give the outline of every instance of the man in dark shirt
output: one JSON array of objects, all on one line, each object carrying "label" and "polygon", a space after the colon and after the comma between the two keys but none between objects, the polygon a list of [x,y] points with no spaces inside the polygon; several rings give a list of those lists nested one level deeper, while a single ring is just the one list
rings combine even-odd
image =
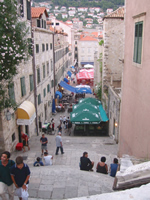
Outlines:
[{"label": "man in dark shirt", "polygon": [[47,147],[48,139],[46,138],[44,134],[43,133],[41,139],[40,137],[41,146],[42,154],[40,155],[44,155],[43,154],[44,149],[48,154]]},{"label": "man in dark shirt", "polygon": [[28,166],[28,165],[23,163],[23,158],[20,156],[19,155],[16,159],[16,164],[11,167],[10,172],[12,180],[16,188],[16,193],[18,196],[20,200],[22,200],[22,192],[23,190],[28,191],[28,187],[30,175],[30,170]]},{"label": "man in dark shirt", "polygon": [[2,153],[0,163],[0,195],[3,200],[7,200],[6,192],[8,191],[9,196],[9,200],[14,200],[14,193],[13,186],[13,182],[10,175],[10,167],[14,165],[16,163],[12,160],[9,160],[10,156],[10,153],[7,151],[6,151]]},{"label": "man in dark shirt", "polygon": [[80,170],[91,171],[93,171],[93,169],[92,169],[94,165],[94,161],[93,163],[88,157],[88,153],[86,152],[84,152],[82,157],[80,159]]}]

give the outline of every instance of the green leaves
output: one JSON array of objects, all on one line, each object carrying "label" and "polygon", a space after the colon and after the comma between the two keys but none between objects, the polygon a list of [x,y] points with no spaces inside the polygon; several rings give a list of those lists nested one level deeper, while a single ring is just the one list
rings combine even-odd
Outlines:
[{"label": "green leaves", "polygon": [[16,0],[7,0],[3,1],[0,1],[0,54],[0,109],[4,108],[5,107],[11,106],[11,100],[8,95],[7,92],[8,86],[8,82],[9,84],[12,82],[13,78],[17,73],[17,69],[16,66],[24,59],[28,57],[28,41],[27,39],[28,29],[25,22],[24,23],[18,14],[18,12],[19,8]]}]

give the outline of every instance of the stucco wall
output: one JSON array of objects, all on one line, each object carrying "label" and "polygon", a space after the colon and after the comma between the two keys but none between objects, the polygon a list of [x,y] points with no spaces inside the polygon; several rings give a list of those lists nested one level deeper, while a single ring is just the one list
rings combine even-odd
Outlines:
[{"label": "stucco wall", "polygon": [[[126,26],[125,33],[126,33],[125,38],[125,61],[123,75],[122,100],[121,113],[120,132],[119,155],[126,154],[132,155],[141,158],[150,158],[150,147],[149,143],[150,139],[150,127],[149,129],[150,122],[149,118],[150,114],[150,91],[149,93],[150,87],[150,58],[149,54],[150,34],[149,35],[150,27],[150,4],[149,0],[142,1],[140,0],[126,0],[126,11],[125,28]],[[142,57],[142,62],[140,65],[136,65],[133,62],[134,35],[135,20],[144,20],[143,27],[143,34]],[[140,18],[140,14],[145,12],[144,16]]]}]

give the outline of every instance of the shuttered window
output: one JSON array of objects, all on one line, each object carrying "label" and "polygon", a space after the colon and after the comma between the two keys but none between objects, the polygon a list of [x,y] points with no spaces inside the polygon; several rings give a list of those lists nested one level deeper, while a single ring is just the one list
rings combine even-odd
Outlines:
[{"label": "shuttered window", "polygon": [[15,101],[15,95],[14,88],[14,84],[10,85],[12,86],[8,86],[8,88],[9,98],[14,101]]},{"label": "shuttered window", "polygon": [[33,74],[29,76],[30,82],[30,91],[33,91],[34,84],[33,79]]},{"label": "shuttered window", "polygon": [[30,0],[26,0],[27,10],[27,20],[31,20],[31,5]]},{"label": "shuttered window", "polygon": [[41,103],[41,94],[39,94],[38,97],[38,105],[42,104]]},{"label": "shuttered window", "polygon": [[44,88],[43,91],[43,95],[45,98],[46,94],[46,88]]},{"label": "shuttered window", "polygon": [[37,83],[40,83],[40,68],[38,68],[37,71]]},{"label": "shuttered window", "polygon": [[23,78],[20,78],[21,86],[21,93],[22,97],[26,95],[26,90],[25,81],[25,77],[21,77]]},{"label": "shuttered window", "polygon": [[143,30],[143,22],[138,22],[136,23],[135,24],[135,33],[134,37],[135,35],[134,40],[134,55],[133,60],[136,64],[137,63],[141,64],[142,48],[142,44]]}]

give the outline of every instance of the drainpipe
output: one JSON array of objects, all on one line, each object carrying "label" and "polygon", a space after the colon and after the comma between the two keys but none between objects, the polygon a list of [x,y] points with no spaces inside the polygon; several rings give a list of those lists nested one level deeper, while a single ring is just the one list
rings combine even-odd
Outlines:
[{"label": "drainpipe", "polygon": [[[38,118],[37,103],[37,94],[36,79],[36,73],[35,60],[34,45],[34,31],[32,27],[32,16],[31,19],[31,32],[32,46],[32,63],[33,73],[34,87],[34,102],[36,114],[35,123],[37,133],[37,137],[39,135],[38,128]],[[30,2],[31,4],[31,1]]]}]

